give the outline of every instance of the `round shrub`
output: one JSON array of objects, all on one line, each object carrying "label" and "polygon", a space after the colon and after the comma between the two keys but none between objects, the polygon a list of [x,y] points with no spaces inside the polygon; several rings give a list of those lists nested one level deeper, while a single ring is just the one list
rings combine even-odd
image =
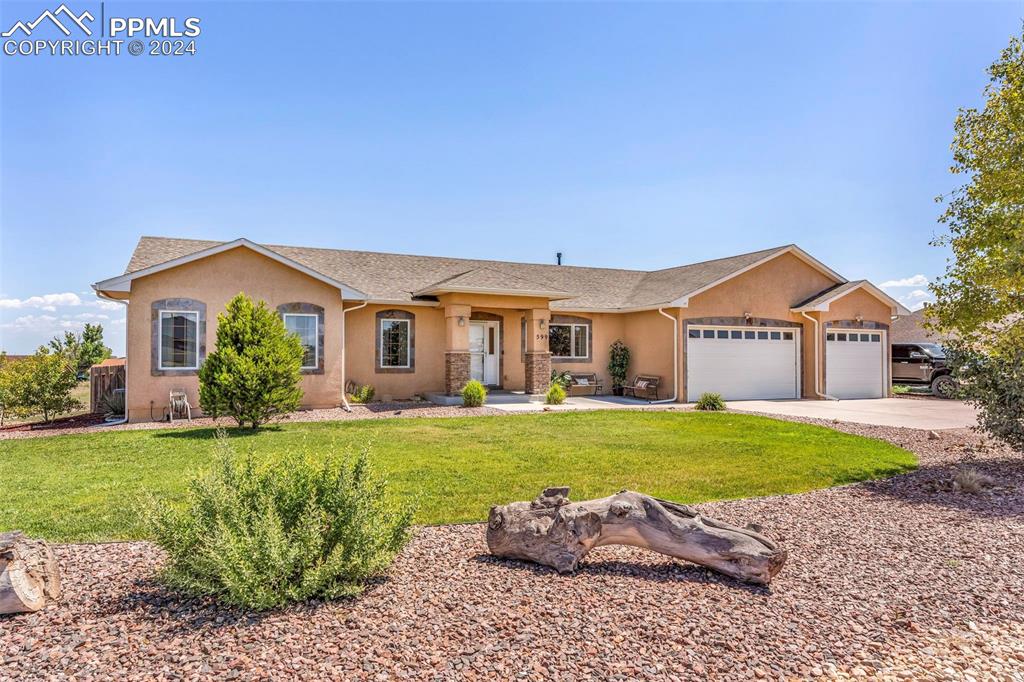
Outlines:
[{"label": "round shrub", "polygon": [[479,407],[484,405],[487,393],[486,388],[479,381],[471,380],[465,386],[462,391],[463,407]]},{"label": "round shrub", "polygon": [[549,388],[548,393],[547,391],[545,402],[551,405],[558,405],[563,404],[566,398],[566,392],[560,383],[553,383]]},{"label": "round shrub", "polygon": [[726,406],[721,394],[712,392],[704,392],[699,398],[695,406],[697,410],[708,411],[724,411]]},{"label": "round shrub", "polygon": [[153,500],[143,509],[143,517],[154,539],[170,556],[162,577],[172,586],[192,594],[213,596],[227,603],[255,610],[274,608],[291,602],[317,598],[334,598],[359,593],[368,579],[382,574],[408,539],[413,507],[394,503],[387,493],[387,483],[373,474],[365,449],[352,465],[329,456],[318,463],[298,453],[289,453],[265,465],[257,465],[252,456],[237,458],[223,433],[219,433],[217,447],[220,462],[212,471],[191,480],[183,507]]}]

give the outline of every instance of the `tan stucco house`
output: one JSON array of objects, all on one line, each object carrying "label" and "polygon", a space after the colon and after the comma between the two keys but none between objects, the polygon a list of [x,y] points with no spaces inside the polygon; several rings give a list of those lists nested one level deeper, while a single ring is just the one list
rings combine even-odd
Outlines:
[{"label": "tan stucco house", "polygon": [[503,262],[254,244],[246,239],[224,242],[142,237],[124,274],[93,285],[100,296],[127,303],[127,406],[133,422],[161,416],[171,389],[185,389],[193,405],[198,404],[198,368],[214,345],[217,315],[239,291],[274,307],[307,347],[302,386],[307,407],[341,406],[346,382],[374,385],[378,397],[402,399],[430,393],[456,394],[471,377],[504,389],[538,393],[547,389],[552,368],[595,373],[605,388],[612,386],[606,369],[610,344],[620,338],[632,351],[630,374],[659,375],[663,400],[694,401],[705,391],[717,391],[729,399],[822,397],[851,398],[886,396],[890,391],[888,330],[893,319],[909,311],[868,281],[849,281],[793,245],[655,271],[644,271]]}]

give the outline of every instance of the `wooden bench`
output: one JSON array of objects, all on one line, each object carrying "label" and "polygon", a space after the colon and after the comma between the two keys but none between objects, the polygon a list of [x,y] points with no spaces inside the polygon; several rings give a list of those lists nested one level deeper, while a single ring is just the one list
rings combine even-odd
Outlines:
[{"label": "wooden bench", "polygon": [[571,381],[568,392],[570,396],[588,396],[598,395],[602,393],[603,386],[599,381],[595,373],[570,373]]},{"label": "wooden bench", "polygon": [[645,398],[649,401],[659,399],[658,390],[660,384],[661,378],[657,376],[649,375],[636,375],[631,383],[623,387],[623,395],[638,398]]}]

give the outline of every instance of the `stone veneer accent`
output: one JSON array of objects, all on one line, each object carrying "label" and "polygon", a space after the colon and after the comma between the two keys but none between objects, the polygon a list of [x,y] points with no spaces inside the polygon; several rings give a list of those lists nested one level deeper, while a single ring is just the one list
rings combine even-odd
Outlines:
[{"label": "stone veneer accent", "polygon": [[551,379],[551,354],[547,351],[527,351],[525,358],[525,394],[543,394],[548,390]]},{"label": "stone veneer accent", "polygon": [[448,395],[453,396],[460,394],[463,388],[470,379],[470,353],[467,351],[447,351],[445,357],[445,390]]}]

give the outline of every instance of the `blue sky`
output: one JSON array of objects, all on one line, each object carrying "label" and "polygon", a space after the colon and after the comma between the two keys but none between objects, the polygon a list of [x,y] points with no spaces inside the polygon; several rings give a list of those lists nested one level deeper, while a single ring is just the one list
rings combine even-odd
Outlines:
[{"label": "blue sky", "polygon": [[[140,234],[226,239],[244,236],[261,242],[542,262],[563,251],[569,264],[654,269],[795,242],[849,278],[906,282],[889,291],[917,305],[924,282],[941,273],[947,253],[927,245],[938,229],[935,196],[952,188],[949,147],[957,107],[980,104],[986,69],[1022,24],[1023,3],[774,4],[396,3],[110,3],[106,16],[200,17],[196,56],[0,57],[0,348],[26,353],[61,330],[100,320],[116,353],[123,352],[123,313],[89,295],[90,283],[121,273]],[[2,3],[2,29],[60,3]],[[69,2],[71,9],[99,14],[99,2]]]}]

